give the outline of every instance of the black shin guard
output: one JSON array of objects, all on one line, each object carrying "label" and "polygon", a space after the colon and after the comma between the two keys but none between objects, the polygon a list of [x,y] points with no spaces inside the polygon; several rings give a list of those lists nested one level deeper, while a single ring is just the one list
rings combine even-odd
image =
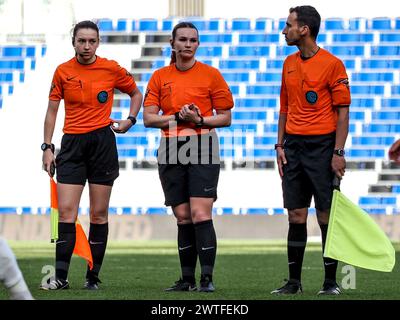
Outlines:
[{"label": "black shin guard", "polygon": [[[324,266],[325,272],[325,280],[329,280],[337,282],[336,281],[336,275],[338,263],[338,261],[330,258],[323,257]],[[320,225],[322,240],[322,249],[324,253],[325,248],[325,244],[327,235],[328,225]]]},{"label": "black shin guard", "polygon": [[301,273],[304,254],[305,249],[307,241],[307,227],[306,223],[300,224],[289,223],[288,239],[287,244],[288,255],[289,273],[289,279],[295,279],[301,281]]},{"label": "black shin guard", "polygon": [[180,262],[182,274],[182,279],[191,283],[195,283],[195,270],[197,261],[197,257],[196,238],[194,225],[191,223],[189,224],[178,224],[178,246]]},{"label": "black shin guard", "polygon": [[196,242],[197,250],[199,257],[201,268],[201,274],[203,275],[212,276],[214,266],[216,257],[217,245],[216,235],[212,220],[207,220],[194,224],[195,231],[196,237]]},{"label": "black shin guard", "polygon": [[102,224],[95,224],[91,223],[90,225],[89,238],[89,242],[91,250],[93,261],[93,268],[91,271],[88,266],[86,278],[90,280],[98,280],[98,275],[100,271],[105,253],[107,244],[108,234],[108,223]]},{"label": "black shin guard", "polygon": [[56,242],[56,278],[66,280],[68,275],[69,266],[75,245],[76,239],[76,230],[75,223],[68,223],[58,222],[58,230],[59,236]]}]

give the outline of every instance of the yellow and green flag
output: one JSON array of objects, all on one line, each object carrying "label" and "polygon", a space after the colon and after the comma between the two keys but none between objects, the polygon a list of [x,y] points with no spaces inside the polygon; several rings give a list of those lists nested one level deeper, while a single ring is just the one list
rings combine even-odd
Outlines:
[{"label": "yellow and green flag", "polygon": [[353,203],[338,190],[334,190],[330,215],[329,224],[324,256],[338,260],[355,266],[378,271],[391,272],[395,264],[395,251],[391,242],[386,235],[370,216],[358,206]]},{"label": "yellow and green flag", "polygon": [[[90,247],[87,238],[83,229],[78,219],[76,221],[76,240],[74,249],[73,253],[87,260],[90,269],[94,268],[93,267],[93,260]],[[55,242],[58,238],[58,216],[59,218],[58,208],[57,185],[52,177],[50,178],[51,202],[51,209],[50,213],[51,221],[51,242]]]}]

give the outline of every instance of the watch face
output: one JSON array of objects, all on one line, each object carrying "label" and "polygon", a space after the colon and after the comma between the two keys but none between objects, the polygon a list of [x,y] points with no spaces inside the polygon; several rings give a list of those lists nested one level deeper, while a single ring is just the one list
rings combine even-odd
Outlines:
[{"label": "watch face", "polygon": [[45,143],[44,142],[41,146],[41,150],[44,151],[47,149],[47,144]]}]

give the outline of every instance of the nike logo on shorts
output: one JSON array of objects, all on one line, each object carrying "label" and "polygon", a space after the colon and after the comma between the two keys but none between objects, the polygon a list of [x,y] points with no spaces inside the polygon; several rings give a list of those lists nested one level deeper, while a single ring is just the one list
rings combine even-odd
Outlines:
[{"label": "nike logo on shorts", "polygon": [[89,241],[89,243],[95,245],[99,244],[103,244],[105,242],[99,242]]},{"label": "nike logo on shorts", "polygon": [[215,189],[215,187],[210,187],[212,188],[204,188],[204,192],[209,192]]},{"label": "nike logo on shorts", "polygon": [[191,245],[183,247],[181,247],[177,248],[181,251],[187,249],[193,246]]},{"label": "nike logo on shorts", "polygon": [[201,249],[204,251],[212,249],[214,249],[213,245],[212,247],[202,247]]}]

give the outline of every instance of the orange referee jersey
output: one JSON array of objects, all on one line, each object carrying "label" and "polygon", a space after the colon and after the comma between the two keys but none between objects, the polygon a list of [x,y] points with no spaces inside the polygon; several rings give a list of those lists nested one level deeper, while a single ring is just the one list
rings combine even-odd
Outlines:
[{"label": "orange referee jersey", "polygon": [[[213,109],[221,109],[226,110],[230,109],[234,106],[232,95],[228,86],[221,74],[217,69],[200,62],[196,61],[193,67],[185,71],[179,71],[174,64],[162,68],[154,72],[148,84],[144,102],[144,107],[151,106],[158,106],[162,111],[164,115],[172,115],[179,111],[183,105],[193,103],[200,108],[202,116],[213,116]],[[177,127],[177,134],[180,135],[180,132],[186,128],[190,128],[196,130],[197,135],[201,132],[201,128],[196,128],[194,123],[184,122]],[[163,136],[173,136],[174,132],[162,128]]]},{"label": "orange referee jersey", "polygon": [[50,91],[49,99],[57,101],[64,99],[65,105],[65,119],[63,132],[70,134],[80,134],[89,132],[108,125],[111,123],[110,116],[113,103],[113,95],[114,87],[125,93],[131,94],[137,86],[132,75],[114,61],[103,58],[97,56],[96,61],[88,65],[80,64],[75,57],[68,61],[58,66],[54,74]]},{"label": "orange referee jersey", "polygon": [[282,74],[282,82],[280,98],[280,113],[287,113],[286,133],[302,135],[317,135],[330,133],[336,130],[337,118],[337,112],[336,107],[345,106],[349,106],[351,102],[348,78],[343,62],[324,49],[320,48],[318,52],[311,58],[304,60],[300,57],[300,51],[287,57],[284,63]]}]

